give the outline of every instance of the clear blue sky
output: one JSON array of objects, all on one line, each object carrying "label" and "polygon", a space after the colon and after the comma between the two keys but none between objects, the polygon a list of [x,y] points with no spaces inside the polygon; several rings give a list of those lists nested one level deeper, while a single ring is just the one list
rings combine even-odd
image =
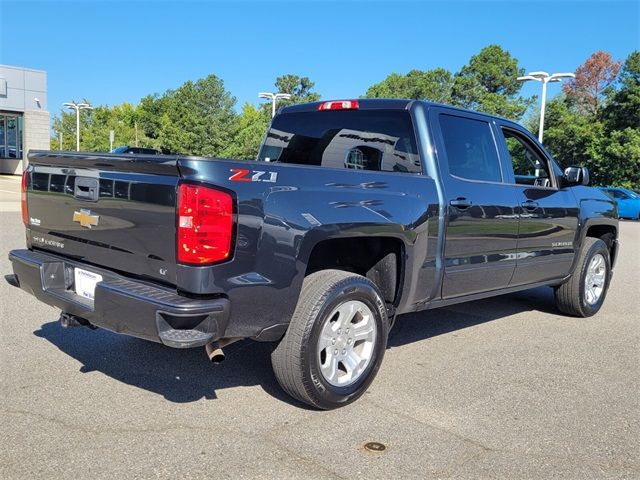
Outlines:
[{"label": "clear blue sky", "polygon": [[[63,101],[86,98],[95,104],[137,103],[142,96],[180,86],[185,80],[196,79],[213,73],[221,77],[240,105],[246,101],[258,104],[257,91],[272,89],[275,77],[288,72],[310,77],[324,98],[348,98],[362,95],[370,85],[383,79],[388,73],[442,67],[456,71],[483,47],[496,42],[511,52],[526,70],[572,71],[596,50],[604,50],[621,60],[640,46],[639,2],[598,1],[400,2],[364,1],[342,2],[205,2],[153,1],[119,2],[37,2],[0,0],[0,63],[47,70],[49,77],[49,110],[56,115]],[[527,84],[522,94],[537,94],[539,85]],[[550,94],[556,94],[561,87],[552,84]]]}]

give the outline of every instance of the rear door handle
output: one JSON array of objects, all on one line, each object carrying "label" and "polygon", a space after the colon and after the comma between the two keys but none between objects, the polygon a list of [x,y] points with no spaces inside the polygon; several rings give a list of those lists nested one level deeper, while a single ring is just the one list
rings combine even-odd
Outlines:
[{"label": "rear door handle", "polygon": [[450,201],[450,205],[456,207],[457,209],[464,210],[468,208],[472,205],[472,202],[463,197],[459,197],[455,199]]},{"label": "rear door handle", "polygon": [[531,200],[527,200],[527,201],[521,203],[521,205],[524,209],[528,211],[532,211],[536,210],[539,206],[540,205],[536,202]]}]

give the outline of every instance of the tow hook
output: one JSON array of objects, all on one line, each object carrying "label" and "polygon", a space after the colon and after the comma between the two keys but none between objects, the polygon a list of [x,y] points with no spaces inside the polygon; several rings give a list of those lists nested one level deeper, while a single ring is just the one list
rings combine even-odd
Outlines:
[{"label": "tow hook", "polygon": [[60,315],[59,321],[62,328],[68,328],[84,326],[94,330],[98,328],[94,325],[93,325],[87,320],[83,318],[63,312]]}]

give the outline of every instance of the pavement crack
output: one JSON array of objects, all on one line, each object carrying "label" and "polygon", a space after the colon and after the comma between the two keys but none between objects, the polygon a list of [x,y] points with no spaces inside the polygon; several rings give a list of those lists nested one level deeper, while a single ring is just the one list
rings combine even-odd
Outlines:
[{"label": "pavement crack", "polygon": [[70,422],[66,422],[58,418],[27,410],[23,410],[4,408],[0,410],[3,413],[29,416],[50,423],[54,424],[71,431],[77,431],[85,433],[93,433],[97,434],[102,433],[164,433],[177,430],[208,431],[213,429],[218,430],[224,430],[228,432],[230,431],[219,426],[211,427],[203,427],[180,425],[173,425],[155,428],[92,428]]},{"label": "pavement crack", "polygon": [[[573,465],[579,465],[584,461],[575,455],[562,455],[546,453],[536,453],[529,451],[525,451],[505,448],[491,447],[477,440],[465,436],[450,429],[411,416],[403,412],[395,411],[377,403],[368,398],[364,400],[370,403],[375,407],[391,414],[398,415],[410,420],[452,436],[466,443],[476,446],[481,450],[473,454],[437,473],[439,476],[450,477],[455,474],[455,472],[468,463],[484,455],[491,453],[504,454],[508,454],[526,457],[545,459],[554,459],[566,461]],[[591,464],[605,470],[611,467],[610,463],[595,460],[591,460]],[[629,467],[630,470],[635,471],[635,467]]]},{"label": "pavement crack", "polygon": [[379,409],[395,415],[399,415],[414,422],[417,422],[434,429],[454,437],[466,443],[471,444],[484,451],[490,452],[495,451],[500,451],[497,448],[486,445],[481,442],[463,435],[459,433],[446,428],[440,425],[429,423],[411,416],[403,412],[395,411],[377,403],[368,398],[365,401],[369,402],[375,407]]},{"label": "pavement crack", "polygon": [[[165,433],[178,430],[197,431],[224,431],[230,434],[241,435],[248,435],[243,432],[233,431],[218,425],[207,427],[177,425],[155,428],[87,428],[86,426],[64,421],[56,417],[48,416],[41,413],[25,410],[6,408],[1,408],[0,412],[7,414],[23,415],[38,419],[38,420],[50,423],[69,431],[94,434],[112,433],[116,434],[127,433]],[[322,478],[329,478],[342,479],[347,478],[341,476],[319,463],[310,458],[304,457],[279,442],[268,434],[256,434],[254,435],[263,439],[263,440],[274,444],[301,464],[310,466],[322,472]]]}]

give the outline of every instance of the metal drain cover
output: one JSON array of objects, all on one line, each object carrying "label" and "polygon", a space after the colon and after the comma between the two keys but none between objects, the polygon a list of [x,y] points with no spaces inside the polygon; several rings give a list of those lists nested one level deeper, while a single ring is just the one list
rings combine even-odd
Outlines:
[{"label": "metal drain cover", "polygon": [[387,448],[385,445],[379,442],[368,442],[364,444],[364,449],[368,451],[380,453],[378,452],[384,452]]}]

